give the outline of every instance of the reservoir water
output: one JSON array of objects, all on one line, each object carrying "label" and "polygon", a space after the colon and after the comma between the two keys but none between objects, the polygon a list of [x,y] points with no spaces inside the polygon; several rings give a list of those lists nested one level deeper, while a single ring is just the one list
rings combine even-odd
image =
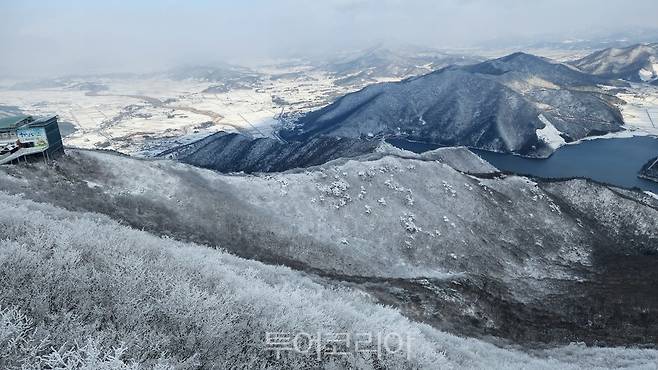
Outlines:
[{"label": "reservoir water", "polygon": [[[501,170],[522,175],[527,175],[544,178],[585,178],[620,187],[629,188],[637,188],[658,194],[658,183],[638,177],[639,172],[645,163],[658,156],[658,138],[644,136],[639,137],[585,140],[577,144],[569,145],[559,148],[551,157],[544,159],[525,158],[517,155],[498,153],[475,149],[471,150]],[[394,146],[419,153],[437,148],[439,146],[396,139],[388,141]]]}]

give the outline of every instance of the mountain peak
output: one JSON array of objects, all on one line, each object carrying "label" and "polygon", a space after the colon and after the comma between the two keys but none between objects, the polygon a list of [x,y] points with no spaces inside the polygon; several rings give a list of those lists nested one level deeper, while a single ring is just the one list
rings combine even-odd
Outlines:
[{"label": "mountain peak", "polygon": [[505,61],[503,62],[518,61],[516,60],[527,62],[533,61],[538,62],[550,63],[550,61],[545,58],[528,53],[522,52],[517,52],[510,54],[494,60]]},{"label": "mountain peak", "polygon": [[658,80],[658,43],[652,43],[650,44],[637,44],[622,48],[610,48],[595,52],[583,58],[570,62],[570,64],[585,72],[611,79],[622,79],[634,82],[649,82]]},{"label": "mountain peak", "polygon": [[496,76],[511,73],[523,76],[534,76],[558,85],[571,86],[593,85],[605,82],[605,79],[599,77],[591,76],[572,67],[546,58],[522,52],[518,52],[496,59],[494,59],[463,68],[469,72]]}]

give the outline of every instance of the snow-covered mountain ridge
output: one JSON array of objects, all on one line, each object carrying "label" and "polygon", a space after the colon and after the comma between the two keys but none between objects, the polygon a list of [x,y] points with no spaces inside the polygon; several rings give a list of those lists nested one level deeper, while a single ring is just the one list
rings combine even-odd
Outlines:
[{"label": "snow-covered mountain ridge", "polygon": [[[72,150],[52,168],[41,164],[1,168],[0,190],[76,211],[100,213],[131,226],[156,234],[221,248],[239,256],[301,270],[331,284],[346,285],[372,294],[378,301],[399,307],[407,316],[455,333],[475,336],[492,335],[522,342],[563,342],[565,338],[614,344],[648,343],[658,336],[658,327],[642,320],[643,312],[657,310],[646,290],[657,278],[646,265],[656,253],[658,202],[644,193],[611,188],[582,180],[543,182],[493,173],[491,167],[464,149],[443,149],[426,155],[379,153],[353,159],[340,159],[319,166],[276,174],[224,175],[169,161],[148,161],[102,153]],[[622,328],[643,328],[645,335],[638,337]],[[619,278],[634,289],[623,290],[617,283]],[[596,307],[596,319],[586,308]],[[482,174],[472,176],[456,169]],[[587,320],[601,324],[591,328]],[[640,299],[644,307],[634,305]]]},{"label": "snow-covered mountain ridge", "polygon": [[[0,329],[1,367],[6,368],[79,367],[93,369],[192,369],[206,366],[226,368],[239,367],[247,363],[254,367],[301,368],[311,364],[317,368],[377,369],[383,367],[425,369],[487,369],[493,366],[511,369],[571,369],[650,368],[658,357],[655,350],[616,348],[590,348],[575,344],[525,353],[519,349],[503,348],[478,340],[458,337],[407,319],[394,309],[382,307],[357,289],[334,288],[310,279],[306,274],[239,258],[200,245],[180,242],[131,228],[97,213],[70,211],[43,203],[37,203],[0,191],[0,200],[4,206],[0,219],[0,275],[4,279],[0,289]],[[379,358],[350,351],[344,356],[312,356],[282,350],[280,358],[265,339],[265,332],[300,332],[311,333],[347,333],[354,336],[367,334],[400,336],[403,342],[400,350]],[[391,348],[398,349],[398,342],[389,341]]]},{"label": "snow-covered mountain ridge", "polygon": [[658,43],[651,44],[639,44],[621,48],[610,48],[598,51],[570,63],[581,70],[588,73],[606,78],[624,79],[633,82],[650,82],[658,80]]},{"label": "snow-covered mountain ridge", "polygon": [[281,132],[283,139],[303,141],[318,136],[359,137],[378,136],[393,137],[444,145],[463,145],[476,148],[538,156],[545,156],[551,153],[556,143],[536,132],[548,127],[540,118],[540,114],[556,128],[562,141],[574,141],[590,135],[621,130],[622,116],[614,104],[615,99],[597,87],[604,79],[584,73],[566,65],[523,53],[516,53],[505,57],[466,67],[450,67],[422,76],[408,79],[401,82],[372,85],[358,92],[346,95],[327,107],[308,114],[300,119],[295,128]]}]

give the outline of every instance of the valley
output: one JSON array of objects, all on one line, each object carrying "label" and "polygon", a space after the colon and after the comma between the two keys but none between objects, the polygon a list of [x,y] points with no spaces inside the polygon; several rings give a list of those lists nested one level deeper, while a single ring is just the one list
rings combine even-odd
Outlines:
[{"label": "valley", "polygon": [[[374,50],[352,56],[342,56],[326,66],[309,61],[297,61],[249,69],[226,66],[215,68],[183,68],[160,74],[125,76],[82,76],[30,83],[0,82],[0,101],[25,113],[37,115],[58,114],[61,120],[74,127],[65,136],[65,143],[71,147],[114,150],[126,154],[151,157],[220,133],[232,133],[256,140],[265,139],[280,143],[299,140],[290,128],[299,125],[298,119],[308,113],[323,108],[342,95],[357,91],[367,85],[379,82],[397,81],[423,71],[409,67],[420,61],[407,61],[390,50]],[[433,129],[422,124],[432,119],[423,116],[420,106],[408,117],[411,121],[379,133],[373,127],[361,132],[357,136],[393,136],[445,145],[463,145],[492,150],[510,150],[526,155],[544,157],[567,142],[601,135],[615,137],[634,135],[657,135],[654,117],[658,106],[658,90],[653,85],[636,83],[623,87],[601,85],[598,91],[590,96],[556,89],[552,81],[564,84],[596,84],[604,81],[590,80],[572,71],[549,72],[560,67],[538,59],[527,61],[541,74],[530,78],[522,70],[518,70],[515,77],[493,78],[531,102],[526,109],[535,109],[542,114],[521,137],[518,128],[500,138],[484,127],[470,134],[471,139],[456,137],[432,138],[421,130]],[[487,74],[495,62],[515,70],[515,63],[527,55],[514,55],[515,59],[498,59],[465,69],[474,76],[493,77]],[[449,55],[433,56],[432,68],[440,68],[451,62],[473,63],[478,58]],[[583,116],[583,108],[592,104],[602,104],[599,110],[608,105],[612,116]],[[345,80],[369,63],[373,63],[368,78]],[[560,102],[578,98],[582,108],[560,108]],[[589,128],[584,130],[572,120],[588,123]],[[566,80],[559,74],[564,72],[570,75]],[[457,73],[445,71],[436,76]],[[339,136],[345,136],[347,132],[339,131]]]},{"label": "valley", "polygon": [[[77,132],[65,138],[67,145],[80,148],[109,149],[132,155],[152,156],[168,149],[198,140],[216,132],[240,133],[253,138],[278,138],[275,131],[283,123],[296,118],[301,114],[328,104],[341,95],[358,90],[369,84],[385,81],[399,80],[427,70],[412,68],[417,63],[428,63],[429,68],[439,68],[453,62],[464,63],[478,59],[447,54],[422,56],[412,61],[408,61],[387,50],[368,50],[362,53],[341,55],[330,66],[314,61],[292,61],[271,65],[262,65],[252,70],[233,66],[205,67],[183,67],[166,72],[141,75],[123,75],[73,76],[50,80],[22,82],[0,81],[0,100],[4,105],[17,107],[25,114],[41,115],[58,114],[61,120],[73,124]],[[357,77],[356,73],[366,63],[375,63],[367,76]]]}]

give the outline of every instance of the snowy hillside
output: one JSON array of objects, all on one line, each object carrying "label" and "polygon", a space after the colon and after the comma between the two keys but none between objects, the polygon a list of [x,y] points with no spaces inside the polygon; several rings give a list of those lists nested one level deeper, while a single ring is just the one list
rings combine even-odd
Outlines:
[{"label": "snowy hillside", "polygon": [[450,64],[462,64],[480,61],[477,57],[450,54],[434,51],[394,49],[372,49],[366,52],[345,53],[330,60],[294,59],[260,64],[249,68],[221,63],[206,65],[189,65],[158,72],[139,74],[111,74],[72,76],[22,81],[0,81],[0,115],[5,111],[37,115],[59,115],[60,119],[75,129],[64,138],[65,144],[79,148],[110,149],[131,155],[150,156],[171,148],[190,143],[220,131],[240,134],[256,138],[277,138],[273,132],[278,126],[307,112],[323,107],[342,95],[359,90],[370,84],[385,81],[398,81],[409,76],[427,73]]},{"label": "snowy hillside", "polygon": [[0,370],[658,370],[658,26],[658,0],[615,1],[351,0],[305,1],[0,1],[0,155],[5,159],[0,166]]},{"label": "snowy hillside", "polygon": [[[423,156],[380,154],[334,161],[321,166],[278,174],[228,176],[168,161],[148,161],[95,152],[72,151],[53,168],[41,164],[1,168],[0,190],[74,211],[100,213],[129,226],[157,235],[219,248],[240,256],[305,272],[328,284],[349,287],[370,294],[376,301],[397,307],[408,317],[456,334],[479,337],[496,336],[519,342],[566,343],[565,339],[614,345],[644,343],[658,339],[658,326],[645,320],[646,312],[658,312],[658,304],[649,292],[658,277],[648,265],[656,253],[658,222],[658,202],[644,193],[608,188],[582,180],[548,183],[536,182],[525,178],[492,174],[491,167],[463,149],[443,149]],[[453,167],[482,175],[473,176],[457,171]]]},{"label": "snowy hillside", "polygon": [[[298,368],[302,367],[372,369],[379,367],[429,369],[437,367],[484,369],[492,366],[518,369],[650,367],[658,355],[655,351],[626,349],[590,349],[576,345],[539,351],[529,355],[518,350],[499,348],[481,341],[456,337],[408,320],[394,310],[374,304],[371,298],[351,289],[333,289],[285,267],[272,267],[238,258],[203,246],[179,242],[126,227],[99,214],[72,212],[48,205],[35,203],[0,191],[0,200],[5,206],[0,217],[0,275],[4,281],[0,289],[0,366],[4,369],[27,368],[146,369],[190,369],[202,367],[230,368],[247,364],[252,368]],[[300,354],[284,350],[279,359],[266,340],[265,333],[300,332],[313,333],[328,331],[358,335],[378,333],[391,337],[386,346],[394,350],[381,359],[349,353],[349,346],[337,348],[349,354],[343,356]]]},{"label": "snowy hillside", "polygon": [[[606,96],[596,85],[604,81],[597,77],[585,74],[565,65],[522,53],[517,54],[467,67],[451,67],[423,76],[396,83],[372,85],[356,93],[346,95],[327,107],[308,114],[301,118],[294,129],[281,132],[281,136],[288,140],[304,140],[321,135],[356,138],[377,136],[392,137],[444,145],[463,145],[476,148],[545,157],[561,144],[595,134],[619,131],[623,122],[621,115],[613,103],[614,98]],[[540,131],[550,127],[546,121],[555,128],[550,135]]]},{"label": "snowy hillside", "polygon": [[658,79],[658,44],[640,44],[622,48],[611,48],[598,51],[573,62],[570,63],[582,71],[607,78],[617,78],[627,80],[633,82],[650,82]]},{"label": "snowy hillside", "polygon": [[547,81],[554,85],[570,87],[579,86],[590,86],[605,82],[605,79],[587,74],[579,71],[565,64],[556,62],[549,59],[521,52],[517,52],[497,59],[490,60],[470,66],[467,66],[463,69],[473,72],[490,75],[512,75],[519,80],[534,78],[538,81]]},{"label": "snowy hillside", "polygon": [[426,74],[450,65],[461,65],[477,63],[481,58],[469,55],[460,55],[430,50],[426,50],[410,47],[393,50],[381,47],[377,47],[362,52],[339,55],[328,62],[318,63],[321,69],[326,71],[336,79],[337,84],[346,85],[363,86],[367,84],[391,80],[397,80]]},{"label": "snowy hillside", "polygon": [[229,134],[221,132],[206,137],[198,141],[162,152],[157,156],[180,161],[200,167],[226,172],[264,172],[283,171],[294,168],[306,167],[322,164],[335,159],[346,157],[352,157],[373,152],[379,147],[379,142],[330,137],[321,137],[305,142],[287,143],[270,138],[259,138],[255,139],[239,134]]}]

